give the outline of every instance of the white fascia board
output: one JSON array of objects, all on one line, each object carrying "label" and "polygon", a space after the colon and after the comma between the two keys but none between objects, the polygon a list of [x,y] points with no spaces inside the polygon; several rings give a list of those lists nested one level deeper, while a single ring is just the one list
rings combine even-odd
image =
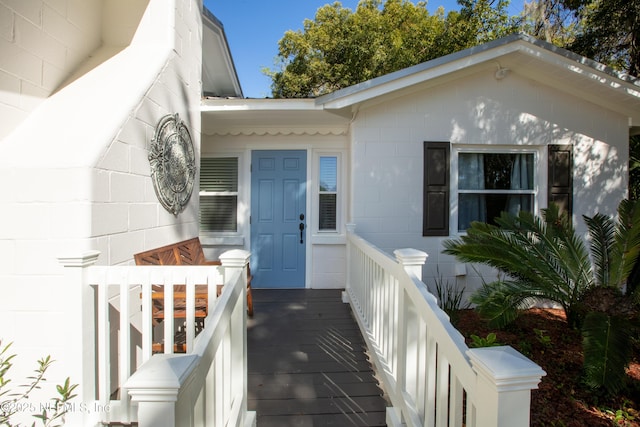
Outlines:
[{"label": "white fascia board", "polygon": [[613,71],[604,65],[577,55],[573,58],[558,54],[546,49],[527,43],[519,42],[519,50],[526,54],[550,65],[570,72],[575,73],[581,77],[586,78],[609,89],[631,97],[640,100],[640,80],[636,80],[620,73],[617,77]]},{"label": "white fascia board", "polygon": [[343,109],[386,94],[440,78],[455,72],[465,70],[483,63],[494,61],[512,53],[519,52],[558,69],[577,73],[582,77],[587,77],[605,88],[627,96],[631,101],[640,100],[640,81],[623,73],[619,73],[604,65],[566,50],[523,34],[517,34],[511,36],[448,55],[364,82],[317,98],[316,103],[327,109]]},{"label": "white fascia board", "polygon": [[501,57],[517,50],[515,45],[507,45],[494,49],[482,51],[476,54],[453,60],[450,55],[443,57],[374,79],[343,89],[344,93],[335,92],[316,99],[316,103],[327,109],[341,109],[355,105],[374,98],[418,84],[439,78]]},{"label": "white fascia board", "polygon": [[225,99],[217,98],[215,99],[203,99],[201,106],[201,112],[220,112],[243,111],[322,111],[323,107],[316,104],[314,99]]}]

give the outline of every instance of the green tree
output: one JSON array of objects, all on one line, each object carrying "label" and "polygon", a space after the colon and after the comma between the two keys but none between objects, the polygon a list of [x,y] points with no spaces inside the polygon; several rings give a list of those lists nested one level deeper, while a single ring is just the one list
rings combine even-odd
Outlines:
[{"label": "green tree", "polygon": [[570,50],[635,76],[640,76],[640,0],[571,0],[571,5],[576,14],[581,16],[584,21],[583,27],[574,41],[566,46]]},{"label": "green tree", "polygon": [[506,26],[509,20],[506,16],[507,0],[461,0],[462,8],[460,12],[454,11],[445,16],[442,7],[433,16],[428,11],[426,1],[420,1],[415,4],[406,0],[361,0],[355,11],[344,7],[338,2],[319,8],[313,20],[304,20],[303,30],[286,32],[279,42],[278,64],[275,70],[264,70],[272,79],[272,94],[277,98],[315,97],[454,52],[503,35],[516,28]]},{"label": "green tree", "polygon": [[[466,47],[470,47],[474,45],[480,44],[506,36],[517,31],[519,23],[517,18],[508,16],[508,7],[511,0],[458,0],[458,3],[461,7],[460,12],[460,16],[463,21],[467,23],[467,31],[462,31],[469,36],[473,36]],[[446,36],[453,36],[449,32]]]},{"label": "green tree", "polygon": [[537,38],[563,47],[574,41],[576,34],[579,29],[582,22],[579,5],[573,0],[533,0],[523,4],[522,19],[520,25],[520,30]]}]

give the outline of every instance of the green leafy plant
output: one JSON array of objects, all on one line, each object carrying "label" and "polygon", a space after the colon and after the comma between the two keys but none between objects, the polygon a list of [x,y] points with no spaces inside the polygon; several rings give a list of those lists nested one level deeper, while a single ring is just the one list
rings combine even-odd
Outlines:
[{"label": "green leafy plant", "polygon": [[582,216],[588,228],[589,251],[583,238],[577,234],[569,218],[554,204],[543,210],[541,218],[523,210],[517,215],[503,213],[495,220],[496,225],[474,222],[464,236],[444,243],[446,253],[466,262],[481,263],[495,268],[505,275],[504,279],[485,284],[470,298],[477,305],[479,313],[495,327],[502,327],[514,320],[522,309],[528,308],[537,301],[552,301],[563,307],[569,326],[583,329],[584,370],[587,384],[608,393],[615,393],[622,385],[626,366],[629,361],[632,336],[629,332],[638,316],[638,302],[640,295],[635,285],[625,286],[640,252],[640,201],[623,200],[618,207],[617,218],[595,213],[593,217]]},{"label": "green leafy plant", "polygon": [[[17,386],[14,390],[7,388],[12,381],[6,376],[13,365],[12,361],[17,354],[9,354],[10,343],[0,348],[0,426],[19,426],[12,419],[18,413],[26,410],[35,411],[37,407],[28,400],[33,391],[41,388],[41,384],[46,381],[45,374],[53,362],[50,356],[39,359],[34,374],[28,377],[29,383]],[[42,412],[32,416],[39,419],[43,427],[55,427],[64,426],[65,416],[69,409],[69,402],[77,395],[73,394],[78,384],[71,384],[68,377],[63,384],[56,386],[57,396],[51,399],[48,405],[43,405]],[[32,426],[36,425],[35,421]]]},{"label": "green leafy plant", "polygon": [[492,327],[503,327],[515,319],[521,309],[528,308],[533,302],[549,300],[560,304],[564,310],[570,323],[575,325],[577,320],[576,305],[581,294],[592,285],[591,262],[583,240],[575,231],[566,215],[561,215],[556,205],[552,205],[543,211],[542,217],[538,217],[529,212],[520,211],[518,216],[504,212],[495,220],[497,225],[476,222],[472,223],[465,236],[444,242],[445,252],[465,262],[480,263],[493,267],[504,274],[504,278],[484,285],[470,299],[476,304],[481,315],[489,320]]},{"label": "green leafy plant", "polygon": [[533,329],[533,330],[537,340],[544,346],[546,347],[550,347],[552,343],[551,342],[551,337],[547,335],[546,336],[546,331],[536,328]]},{"label": "green leafy plant", "polygon": [[448,280],[446,282],[438,270],[438,277],[434,278],[435,291],[439,307],[449,316],[451,323],[455,325],[459,317],[458,314],[460,310],[464,310],[470,308],[471,306],[470,302],[465,300],[464,295],[465,289],[464,287],[460,288],[455,284],[451,284]]},{"label": "green leafy plant", "polygon": [[472,334],[471,337],[472,341],[469,347],[476,348],[498,346],[502,345],[497,341],[497,337],[495,333],[491,332],[485,337],[480,337],[477,335]]},{"label": "green leafy plant", "polygon": [[521,340],[518,344],[518,350],[524,355],[528,357],[532,356],[532,346],[530,342],[525,340]]}]

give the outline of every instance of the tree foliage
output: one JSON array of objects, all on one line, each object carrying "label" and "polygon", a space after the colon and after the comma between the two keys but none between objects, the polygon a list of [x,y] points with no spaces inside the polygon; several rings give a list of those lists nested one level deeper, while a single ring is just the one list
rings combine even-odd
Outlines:
[{"label": "tree foliage", "polygon": [[537,38],[559,46],[565,46],[574,41],[577,33],[580,29],[582,21],[579,11],[580,7],[574,0],[533,0],[524,2],[521,17],[520,30]]},{"label": "tree foliage", "polygon": [[522,12],[517,16],[508,16],[509,0],[457,0],[461,10],[446,13],[441,7],[433,14],[429,13],[426,1],[394,0],[361,0],[354,11],[336,2],[319,8],[314,19],[305,19],[302,30],[287,30],[280,42],[276,68],[262,70],[272,78],[272,96],[279,98],[315,97],[448,54],[520,31],[596,60],[619,70],[635,75],[640,74],[640,0],[525,0]]},{"label": "tree foliage", "polygon": [[442,7],[433,16],[428,11],[426,2],[420,1],[415,4],[406,0],[361,0],[355,11],[344,7],[338,2],[326,5],[318,9],[314,20],[306,19],[301,30],[295,31],[289,30],[279,42],[278,69],[266,72],[272,77],[273,97],[281,98],[315,97],[454,52],[503,35],[514,30],[515,26],[508,27],[509,20],[506,14],[507,0],[462,0],[462,10],[448,13],[445,17]]},{"label": "tree foliage", "polygon": [[640,76],[640,0],[571,0],[576,15],[580,16],[583,21],[581,30],[576,36],[575,40],[565,47],[571,50],[619,70],[635,76]]}]

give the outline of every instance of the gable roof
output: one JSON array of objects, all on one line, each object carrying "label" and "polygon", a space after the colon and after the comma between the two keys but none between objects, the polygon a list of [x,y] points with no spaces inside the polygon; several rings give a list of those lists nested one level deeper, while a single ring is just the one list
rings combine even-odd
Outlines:
[{"label": "gable roof", "polygon": [[459,78],[466,73],[477,72],[479,67],[492,68],[496,71],[496,78],[507,78],[509,72],[513,72],[626,115],[630,118],[630,126],[640,126],[640,79],[616,71],[602,64],[551,44],[521,33],[512,35],[429,61],[351,86],[317,98],[316,103],[326,109],[342,110],[373,99],[412,87],[439,84],[448,79]]},{"label": "gable roof", "polygon": [[[203,129],[215,127],[214,123],[233,121],[236,126],[249,125],[263,118],[274,126],[291,124],[296,112],[310,121],[333,114],[344,127],[362,103],[375,103],[413,91],[437,85],[472,74],[484,69],[494,71],[497,78],[508,78],[509,73],[515,73],[593,103],[615,111],[627,117],[633,132],[640,132],[640,79],[618,72],[600,63],[524,34],[514,34],[503,38],[435,59],[354,85],[311,100],[287,99],[282,100],[262,99],[209,99],[202,101]],[[287,114],[273,114],[286,109]]]},{"label": "gable roof", "polygon": [[203,7],[202,19],[203,23],[202,70],[202,91],[205,96],[238,97],[243,97],[242,91],[233,60],[226,37],[223,24],[205,7]]}]

